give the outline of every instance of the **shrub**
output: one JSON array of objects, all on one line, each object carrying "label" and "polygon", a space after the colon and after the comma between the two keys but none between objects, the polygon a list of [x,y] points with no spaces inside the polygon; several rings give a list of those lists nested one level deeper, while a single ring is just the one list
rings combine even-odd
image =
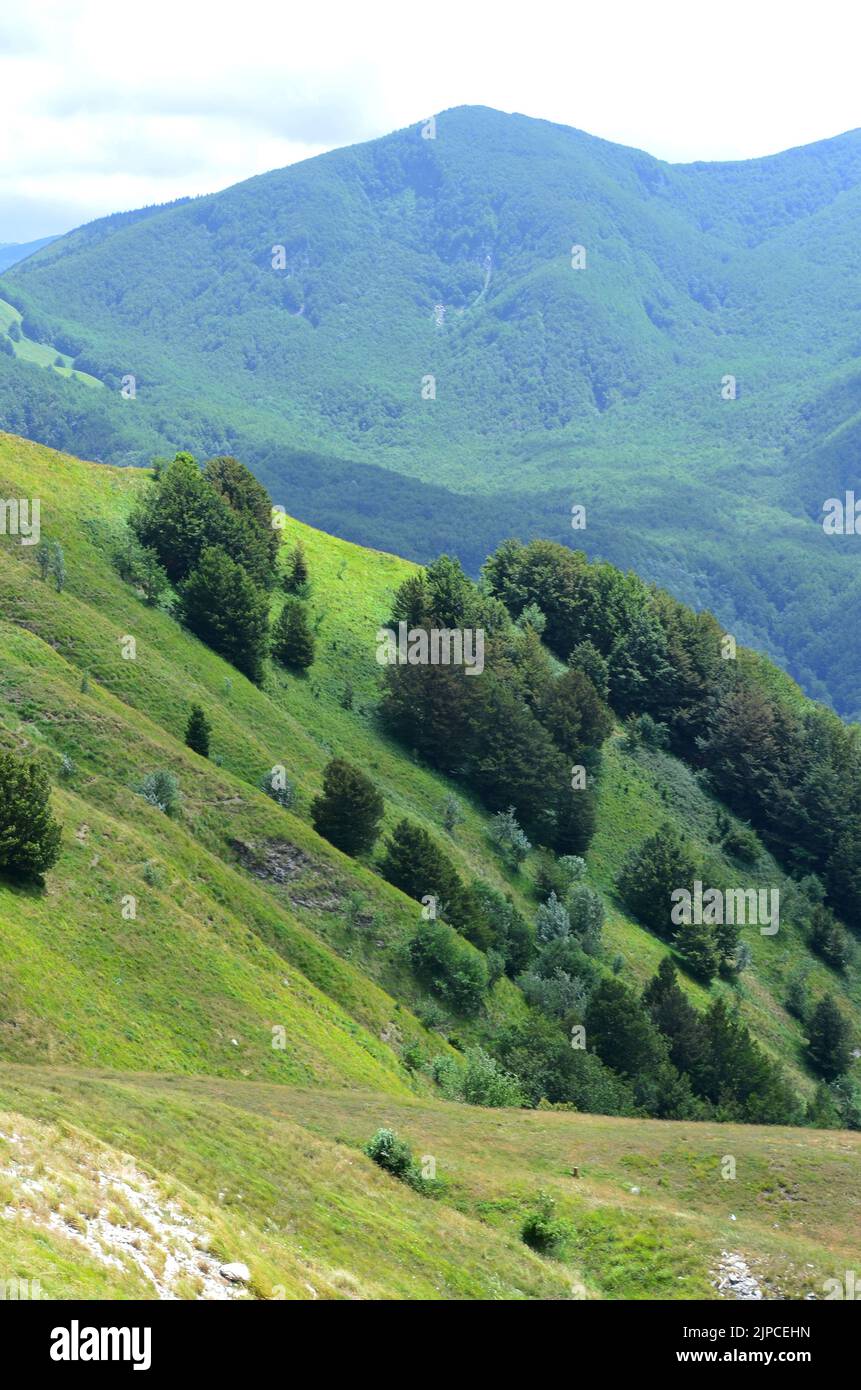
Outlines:
[{"label": "shrub", "polygon": [[501,811],[493,816],[488,836],[511,868],[518,869],[530,851],[531,845],[527,837],[518,824],[515,816],[514,807],[510,806],[506,811]]},{"label": "shrub", "polygon": [[14,878],[25,879],[38,878],[57,861],[60,847],[61,830],[50,809],[50,786],[46,772],[34,761],[0,750],[0,872]]},{"label": "shrub", "polygon": [[555,1201],[549,1194],[541,1192],[535,1208],[526,1218],[521,1226],[521,1237],[523,1242],[538,1253],[547,1256],[559,1255],[567,1235],[567,1227],[555,1217]]},{"label": "shrub", "polygon": [[173,773],[163,770],[155,770],[147,775],[136,789],[150,804],[169,816],[174,814],[180,807],[181,796],[176,778]]},{"label": "shrub", "polygon": [[504,1070],[496,1060],[478,1045],[466,1052],[466,1066],[461,1077],[461,1094],[464,1101],[470,1104],[492,1107],[517,1107],[523,1105],[523,1096],[517,1078]]},{"label": "shrub", "polygon": [[408,1142],[399,1139],[393,1130],[386,1128],[380,1128],[365,1147],[364,1152],[376,1163],[386,1171],[403,1180],[407,1177],[412,1166],[412,1153]]},{"label": "shrub", "polygon": [[565,938],[570,934],[571,924],[568,913],[563,903],[559,901],[555,893],[551,893],[546,903],[542,904],[539,908],[536,915],[536,932],[539,942],[546,943],[559,938]]},{"label": "shrub", "polygon": [[160,888],[164,886],[165,878],[163,871],[160,866],[151,861],[147,861],[144,865],[142,873],[143,880],[150,886]]},{"label": "shrub", "polygon": [[430,1196],[443,1185],[435,1180],[423,1176],[420,1168],[413,1158],[410,1146],[406,1141],[399,1139],[395,1132],[387,1128],[380,1128],[365,1147],[364,1152],[383,1169],[419,1192]]},{"label": "shrub", "polygon": [[147,602],[155,606],[169,585],[168,575],[160,563],[155,550],[142,544],[131,530],[127,528],[120,541],[115,545],[111,560],[123,580],[142,591]]},{"label": "shrub", "polygon": [[283,765],[278,764],[264,774],[259,783],[260,789],[283,809],[288,809],[295,803],[295,789],[294,785],[287,776],[286,771]]},{"label": "shrub", "polygon": [[725,854],[746,864],[752,865],[757,863],[761,854],[761,848],[758,838],[749,826],[730,827],[722,840],[722,849]]},{"label": "shrub", "polygon": [[460,1013],[473,1016],[480,1008],[488,987],[488,972],[484,957],[445,923],[437,921],[421,923],[410,945],[410,952],[413,968],[418,978]]}]

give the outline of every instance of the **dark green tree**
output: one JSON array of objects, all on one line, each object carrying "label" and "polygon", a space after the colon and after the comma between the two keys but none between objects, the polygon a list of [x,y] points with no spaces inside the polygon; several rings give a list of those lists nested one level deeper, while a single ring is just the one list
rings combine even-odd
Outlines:
[{"label": "dark green tree", "polygon": [[37,879],[56,862],[60,850],[61,830],[50,809],[50,785],[47,775],[37,762],[0,749],[0,873],[15,879]]},{"label": "dark green tree", "polygon": [[675,890],[687,890],[691,893],[695,872],[695,865],[688,851],[670,823],[666,821],[627,858],[618,876],[617,885],[624,902],[639,920],[660,936],[669,939],[676,933],[671,918],[673,906],[671,895]]},{"label": "dark green tree", "polygon": [[180,587],[180,617],[191,631],[255,682],[261,681],[268,640],[268,603],[266,594],[255,585],[244,569],[219,547],[208,547],[202,551],[199,563]]},{"label": "dark green tree", "polygon": [[828,1081],[833,1081],[848,1070],[851,1060],[851,1028],[833,996],[829,993],[820,1000],[813,1011],[808,1027],[808,1053],[812,1066]]},{"label": "dark green tree", "polygon": [[282,586],[287,593],[292,595],[301,596],[306,593],[309,580],[309,572],[303,544],[298,539],[282,576]]},{"label": "dark green tree", "polygon": [[538,716],[558,747],[574,762],[588,749],[599,747],[610,734],[613,720],[610,711],[600,698],[590,679],[580,671],[571,668],[552,683],[539,704]]},{"label": "dark green tree", "polygon": [[667,955],[662,960],[657,972],[643,992],[643,1002],[655,1025],[668,1042],[670,1059],[680,1072],[696,1072],[702,1061],[704,1042],[699,1015],[686,998],[678,983],[676,970],[671,957]]},{"label": "dark green tree", "polygon": [[334,757],[326,766],[323,779],[323,793],[312,801],[311,814],[314,827],[321,835],[346,853],[354,856],[371,849],[377,837],[384,808],[383,798],[371,780],[362,772],[344,759]]},{"label": "dark green tree", "polygon": [[654,1070],[665,1057],[666,1051],[655,1026],[638,997],[617,979],[605,977],[592,993],[585,1019],[587,1046],[597,1054],[605,1064],[618,1074],[633,1079]]},{"label": "dark green tree", "polygon": [[[386,852],[380,866],[383,877],[403,892],[419,901],[428,895],[437,901],[437,912],[471,939],[479,924],[476,908],[451,862],[432,838],[423,828],[404,818],[396,826],[386,844]],[[489,945],[493,943],[487,931],[487,941],[479,940],[474,944]]]},{"label": "dark green tree", "polygon": [[209,752],[211,729],[211,725],[200,705],[194,704],[191,708],[185,731],[185,742],[188,747],[203,757],[208,758]]},{"label": "dark green tree", "polygon": [[272,655],[282,664],[295,671],[305,670],[312,665],[315,657],[315,639],[308,622],[305,606],[299,599],[289,596],[285,600],[273,630],[272,639]]}]

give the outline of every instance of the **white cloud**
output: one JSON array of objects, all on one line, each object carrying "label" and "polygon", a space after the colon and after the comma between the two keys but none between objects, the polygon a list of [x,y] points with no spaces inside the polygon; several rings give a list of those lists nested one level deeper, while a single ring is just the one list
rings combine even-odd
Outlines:
[{"label": "white cloud", "polygon": [[715,6],[692,5],[689,0],[607,0],[588,6],[536,0],[526,7],[476,0],[366,0],[365,5],[328,0],[306,7],[253,0],[219,11],[202,0],[154,0],[135,8],[94,0],[12,0],[0,22],[0,83],[4,109],[0,132],[0,241],[37,236],[105,212],[207,191],[327,149],[384,133],[456,104],[484,104],[569,124],[673,160],[749,157],[826,137],[861,124],[861,98],[856,78],[858,16],[840,0],[821,0],[815,9],[778,0],[726,0]]}]

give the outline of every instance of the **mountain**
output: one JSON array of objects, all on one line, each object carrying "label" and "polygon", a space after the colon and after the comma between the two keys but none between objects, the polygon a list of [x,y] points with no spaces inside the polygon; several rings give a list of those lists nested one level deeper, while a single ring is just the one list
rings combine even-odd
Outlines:
[{"label": "mountain", "polygon": [[[533,850],[518,871],[491,849],[489,811],[458,778],[447,778],[390,735],[380,720],[376,632],[415,566],[390,554],[363,549],[285,516],[280,568],[301,540],[311,580],[306,600],[317,656],[306,676],[271,665],[256,686],[120,576],[114,556],[128,516],[155,486],[150,471],[92,465],[14,437],[0,436],[0,495],[41,498],[40,545],[0,537],[0,747],[45,768],[62,834],[61,855],[42,885],[0,877],[0,1183],[7,1220],[0,1220],[0,1262],[9,1275],[41,1279],[48,1297],[217,1296],[221,1260],[246,1262],[254,1297],[714,1297],[724,1251],[739,1249],[768,1296],[802,1297],[856,1262],[858,1133],[769,1125],[625,1118],[624,1088],[608,1069],[596,1074],[595,1106],[575,1106],[563,1089],[538,1110],[453,1102],[450,1077],[472,1056],[485,1079],[492,1055],[507,1055],[524,1085],[540,1060],[537,1037],[524,1055],[499,1045],[536,1015],[511,977],[498,972],[477,1014],[455,1010],[412,971],[410,945],[421,922],[420,904],[380,877],[379,852],[351,859],[316,832],[311,811],[330,757],[344,756],[366,771],[384,795],[387,838],[405,816],[439,842],[462,880],[507,893],[534,931],[544,859]],[[665,821],[727,882],[779,886],[786,897],[778,936],[747,932],[751,962],[740,976],[703,983],[674,951],[685,996],[698,1011],[725,1000],[801,1098],[815,1098],[804,1024],[786,1005],[798,981],[811,999],[832,993],[857,1034],[861,1021],[861,978],[855,957],[841,972],[812,952],[798,889],[775,858],[714,798],[695,771],[662,748],[635,744],[616,725],[603,750],[586,880],[607,914],[592,970],[639,992],[669,951],[621,902],[616,881],[628,854]],[[390,1127],[436,1165],[440,1185],[428,1195],[380,1171],[362,1149],[377,1130]],[[547,1262],[518,1239],[541,1189],[551,1194],[570,1233],[564,1259]],[[800,711],[810,708],[796,686],[743,648],[738,660]],[[171,816],[140,795],[143,780],[157,769],[175,776],[181,799]],[[159,1280],[172,1223],[197,1240],[195,1260]],[[191,703],[200,703],[212,724],[210,758],[199,757],[183,740]],[[261,791],[261,776],[283,761],[296,796],[286,809]],[[41,577],[38,554],[61,546],[64,582]],[[736,1155],[731,1227],[719,1156]],[[462,819],[446,830],[445,807],[454,793]],[[97,1218],[106,1183],[116,1206]]]},{"label": "mountain", "polygon": [[[851,422],[857,414],[861,302],[852,290],[861,269],[856,231],[861,201],[861,132],[746,163],[674,165],[563,126],[479,107],[460,107],[419,126],[255,178],[217,194],[103,219],[72,232],[8,271],[0,295],[23,315],[24,342],[60,353],[59,371],[75,366],[82,378],[69,384],[0,354],[0,420],[8,429],[115,464],[140,463],[187,445],[202,456],[224,452],[240,455],[293,513],[346,537],[425,560],[442,550],[458,554],[472,572],[502,536],[513,533],[571,539],[571,505],[586,506],[586,529],[575,538],[589,553],[631,566],[693,605],[713,608],[730,632],[775,657],[812,693],[852,718],[861,713],[861,654],[844,639],[861,601],[854,537],[824,535],[822,504],[857,479]],[[85,394],[94,377],[109,390]]]},{"label": "mountain", "polygon": [[0,271],[5,270],[56,240],[56,237],[46,237],[24,243],[0,243]]}]

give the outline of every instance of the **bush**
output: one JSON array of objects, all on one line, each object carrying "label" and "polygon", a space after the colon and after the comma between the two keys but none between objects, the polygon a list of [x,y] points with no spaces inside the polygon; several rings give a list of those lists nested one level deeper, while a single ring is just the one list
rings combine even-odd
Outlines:
[{"label": "bush", "polygon": [[287,776],[285,768],[280,764],[275,766],[263,775],[259,783],[260,789],[283,809],[289,809],[295,802],[295,787]]},{"label": "bush", "polygon": [[181,803],[181,796],[176,777],[170,771],[157,770],[148,774],[137,788],[138,792],[152,805],[169,816],[178,810]]},{"label": "bush", "polygon": [[518,824],[515,816],[514,807],[510,806],[506,811],[501,811],[493,816],[488,836],[510,866],[517,870],[530,851],[531,845],[527,837]]},{"label": "bush", "polygon": [[546,943],[556,939],[563,939],[569,935],[571,928],[571,924],[568,913],[563,903],[559,901],[555,893],[551,893],[546,903],[542,904],[539,908],[536,915],[536,933],[539,942]]},{"label": "bush", "polygon": [[477,950],[459,936],[455,930],[442,921],[421,923],[410,945],[410,954],[413,968],[418,978],[459,1012],[465,1015],[474,1015],[479,1011],[488,987],[488,973],[485,959]]},{"label": "bush", "polygon": [[753,865],[757,863],[761,855],[761,848],[758,838],[751,828],[746,826],[730,827],[722,841],[723,852],[728,856],[749,865]]},{"label": "bush", "polygon": [[147,861],[144,865],[142,872],[142,876],[147,885],[159,888],[163,887],[165,883],[165,876],[161,867],[152,861]]},{"label": "bush", "polygon": [[383,798],[371,780],[363,773],[344,759],[333,758],[324,771],[323,794],[314,799],[311,808],[312,821],[317,832],[346,853],[354,856],[371,849],[378,835],[384,807]]},{"label": "bush", "polygon": [[496,1060],[478,1045],[466,1052],[466,1067],[462,1074],[461,1087],[462,1098],[466,1103],[491,1107],[518,1107],[523,1105],[523,1096],[517,1078],[504,1070]]},{"label": "bush", "polygon": [[50,786],[46,772],[34,761],[0,750],[0,873],[19,879],[38,878],[55,863],[59,855],[61,830],[50,809]]},{"label": "bush", "polygon": [[155,551],[140,542],[131,530],[127,529],[121,540],[117,544],[112,555],[112,562],[123,580],[141,590],[149,605],[156,605],[169,585],[168,575],[162,566]]},{"label": "bush", "polygon": [[412,1153],[408,1142],[399,1139],[393,1129],[381,1128],[374,1135],[364,1150],[368,1157],[389,1173],[402,1180],[406,1179],[412,1167]]},{"label": "bush", "polygon": [[560,1253],[567,1235],[567,1227],[555,1217],[555,1200],[548,1194],[543,1192],[539,1194],[535,1210],[526,1217],[521,1228],[521,1237],[524,1243],[538,1253],[547,1256],[554,1256]]},{"label": "bush", "polygon": [[397,1179],[406,1183],[416,1191],[431,1195],[443,1185],[434,1179],[423,1177],[420,1168],[413,1158],[411,1148],[407,1142],[398,1138],[395,1132],[387,1128],[380,1128],[364,1148],[366,1155]]}]

